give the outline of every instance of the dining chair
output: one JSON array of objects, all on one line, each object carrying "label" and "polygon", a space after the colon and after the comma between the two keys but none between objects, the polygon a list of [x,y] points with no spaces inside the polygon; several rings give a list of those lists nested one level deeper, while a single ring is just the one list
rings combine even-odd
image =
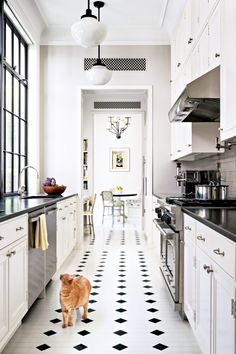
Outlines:
[{"label": "dining chair", "polygon": [[[120,217],[121,215],[123,218],[123,225],[125,221],[124,205],[124,201],[122,201],[119,199],[114,199],[112,191],[102,191],[101,194],[103,202],[103,212],[102,223],[104,223],[104,216],[109,215],[113,216],[112,217],[112,225],[114,225],[114,217],[116,216]],[[106,215],[106,211],[107,209],[107,213]]]},{"label": "dining chair", "polygon": [[89,199],[87,203],[87,208],[88,209],[84,210],[83,215],[87,217],[89,222],[88,224],[90,228],[90,235],[92,232],[94,236],[95,235],[94,228],[93,215],[94,207],[96,199],[96,194],[93,194]]}]

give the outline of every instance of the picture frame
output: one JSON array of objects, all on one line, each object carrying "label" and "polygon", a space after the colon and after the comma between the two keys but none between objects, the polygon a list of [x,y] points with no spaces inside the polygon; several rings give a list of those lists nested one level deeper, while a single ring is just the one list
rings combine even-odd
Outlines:
[{"label": "picture frame", "polygon": [[130,170],[130,155],[129,148],[111,148],[110,151],[110,170],[116,172],[120,171],[122,172],[126,172]]}]

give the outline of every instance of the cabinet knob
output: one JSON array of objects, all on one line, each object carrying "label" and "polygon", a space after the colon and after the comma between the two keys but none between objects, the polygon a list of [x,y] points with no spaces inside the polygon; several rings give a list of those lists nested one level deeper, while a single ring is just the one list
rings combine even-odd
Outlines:
[{"label": "cabinet knob", "polygon": [[188,144],[188,147],[191,147],[192,145],[193,144]]},{"label": "cabinet knob", "polygon": [[11,255],[15,255],[16,253],[15,249],[14,251],[11,251]]},{"label": "cabinet knob", "polygon": [[187,230],[191,231],[191,228],[189,226],[185,226],[185,230]]},{"label": "cabinet knob", "polygon": [[63,217],[62,220],[66,220],[66,217]]},{"label": "cabinet knob", "polygon": [[24,227],[20,226],[18,227],[16,227],[16,231],[20,231],[24,229]]},{"label": "cabinet knob", "polygon": [[181,152],[181,149],[178,149],[177,152]]},{"label": "cabinet knob", "polygon": [[197,239],[201,241],[205,242],[205,238],[200,235],[196,237],[198,238]]},{"label": "cabinet knob", "polygon": [[215,58],[220,57],[220,54],[219,53],[215,53]]},{"label": "cabinet knob", "polygon": [[4,239],[4,237],[2,236],[0,236],[0,241]]},{"label": "cabinet knob", "polygon": [[208,267],[205,263],[203,266],[203,269],[207,271],[208,274],[212,272],[213,272],[213,270],[209,265]]},{"label": "cabinet knob", "polygon": [[218,128],[218,131],[223,131],[223,128]]},{"label": "cabinet knob", "polygon": [[188,44],[191,44],[193,40],[194,39],[190,37],[188,41]]},{"label": "cabinet knob", "polygon": [[10,258],[11,256],[12,258],[12,256],[11,252],[9,252],[5,255]]},{"label": "cabinet knob", "polygon": [[178,61],[177,67],[180,67],[181,65],[180,61],[179,63]]},{"label": "cabinet knob", "polygon": [[213,252],[216,254],[221,256],[225,256],[225,252],[224,251],[220,251],[219,247],[218,249],[214,249]]}]

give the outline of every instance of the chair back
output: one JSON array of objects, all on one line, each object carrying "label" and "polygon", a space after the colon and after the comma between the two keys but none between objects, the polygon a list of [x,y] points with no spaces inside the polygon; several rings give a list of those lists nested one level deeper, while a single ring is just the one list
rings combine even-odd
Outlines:
[{"label": "chair back", "polygon": [[101,194],[104,205],[108,203],[108,204],[112,204],[114,200],[113,199],[113,195],[112,191],[102,191]]}]

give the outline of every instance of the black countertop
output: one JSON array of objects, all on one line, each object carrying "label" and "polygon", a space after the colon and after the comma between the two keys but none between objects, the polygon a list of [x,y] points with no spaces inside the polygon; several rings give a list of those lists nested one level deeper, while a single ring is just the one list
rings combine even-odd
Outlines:
[{"label": "black countertop", "polygon": [[188,207],[186,208],[182,208],[183,212],[194,218],[209,227],[213,229],[217,232],[225,236],[235,242],[236,242],[236,208],[228,208],[192,207]]},{"label": "black countertop", "polygon": [[43,207],[51,205],[60,201],[77,195],[78,194],[72,194],[68,195],[49,198],[47,197],[27,199],[22,199],[18,196],[7,197],[3,198],[0,199],[0,222],[23,214],[28,213]]}]

